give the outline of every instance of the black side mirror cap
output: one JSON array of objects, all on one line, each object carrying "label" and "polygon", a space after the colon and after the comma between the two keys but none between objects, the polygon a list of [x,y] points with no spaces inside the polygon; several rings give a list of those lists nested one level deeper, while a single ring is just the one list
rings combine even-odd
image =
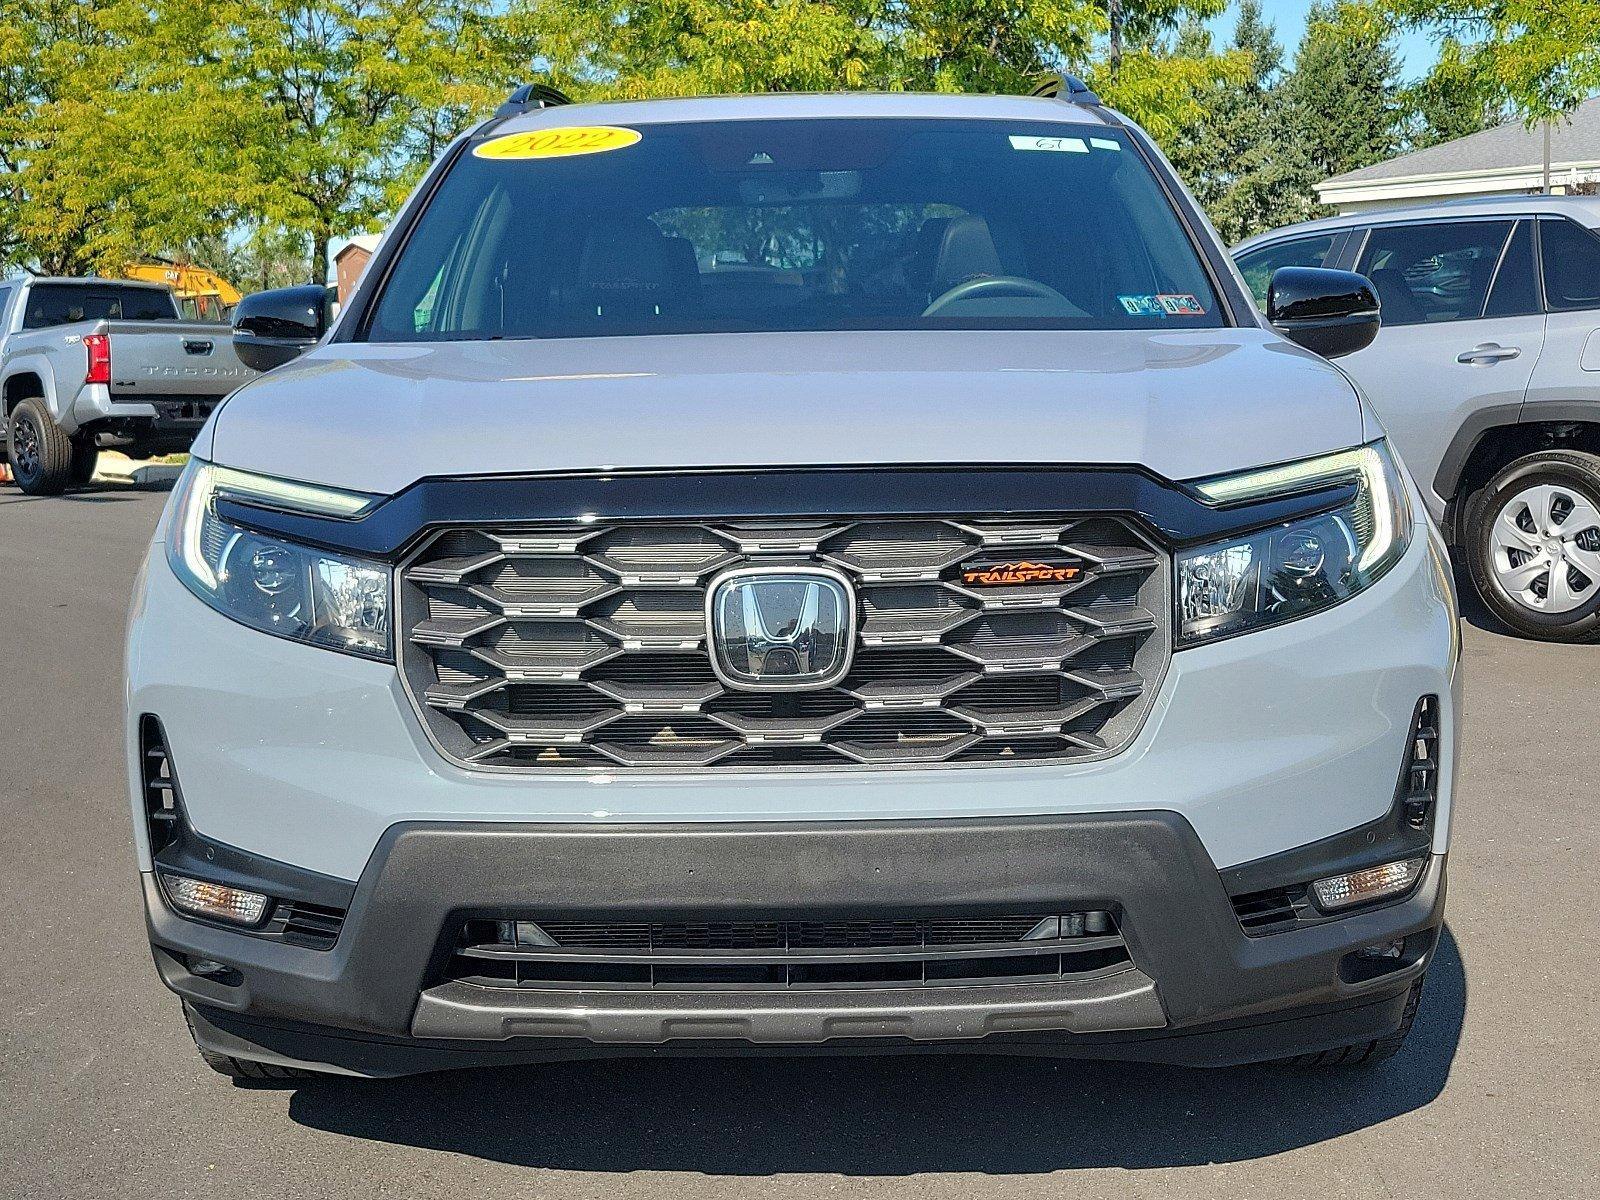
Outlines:
[{"label": "black side mirror cap", "polygon": [[267,371],[294,359],[321,339],[331,323],[334,290],[323,285],[309,284],[254,293],[243,298],[235,308],[232,319],[234,349],[241,363],[257,371]]},{"label": "black side mirror cap", "polygon": [[1281,334],[1305,348],[1330,359],[1354,353],[1370,345],[1380,329],[1380,302],[1374,286],[1363,274],[1330,269],[1292,266],[1279,268],[1271,277],[1267,295],[1267,321]]}]

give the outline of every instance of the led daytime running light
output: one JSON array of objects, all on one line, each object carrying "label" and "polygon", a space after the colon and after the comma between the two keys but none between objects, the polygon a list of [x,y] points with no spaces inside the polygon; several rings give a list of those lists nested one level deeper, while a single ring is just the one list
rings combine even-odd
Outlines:
[{"label": "led daytime running light", "polygon": [[363,515],[377,504],[381,497],[268,476],[238,469],[207,464],[211,485],[217,494],[233,499],[317,515],[339,517],[348,519]]}]

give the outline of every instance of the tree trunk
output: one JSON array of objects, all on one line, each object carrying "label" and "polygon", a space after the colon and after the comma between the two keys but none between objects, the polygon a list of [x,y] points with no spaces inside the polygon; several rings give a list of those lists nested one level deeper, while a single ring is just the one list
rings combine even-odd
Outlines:
[{"label": "tree trunk", "polygon": [[324,285],[327,281],[329,266],[328,246],[332,231],[323,225],[313,231],[310,249],[311,275],[310,282]]}]

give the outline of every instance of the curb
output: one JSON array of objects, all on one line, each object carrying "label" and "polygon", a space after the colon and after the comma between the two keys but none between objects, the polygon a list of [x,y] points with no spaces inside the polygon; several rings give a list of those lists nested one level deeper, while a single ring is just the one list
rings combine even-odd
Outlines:
[{"label": "curb", "polygon": [[182,466],[167,464],[141,464],[120,456],[114,457],[102,454],[93,479],[98,482],[138,486],[150,486],[175,482],[181,473]]}]

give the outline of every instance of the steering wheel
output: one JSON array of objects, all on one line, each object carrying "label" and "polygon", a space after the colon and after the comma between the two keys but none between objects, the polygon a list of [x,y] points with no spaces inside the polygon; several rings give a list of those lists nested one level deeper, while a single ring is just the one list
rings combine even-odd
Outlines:
[{"label": "steering wheel", "polygon": [[930,316],[954,305],[976,298],[1007,296],[1024,296],[1060,302],[1069,308],[1074,308],[1066,297],[1049,286],[1028,278],[1002,275],[981,277],[958,283],[934,299],[923,311],[922,316]]}]

